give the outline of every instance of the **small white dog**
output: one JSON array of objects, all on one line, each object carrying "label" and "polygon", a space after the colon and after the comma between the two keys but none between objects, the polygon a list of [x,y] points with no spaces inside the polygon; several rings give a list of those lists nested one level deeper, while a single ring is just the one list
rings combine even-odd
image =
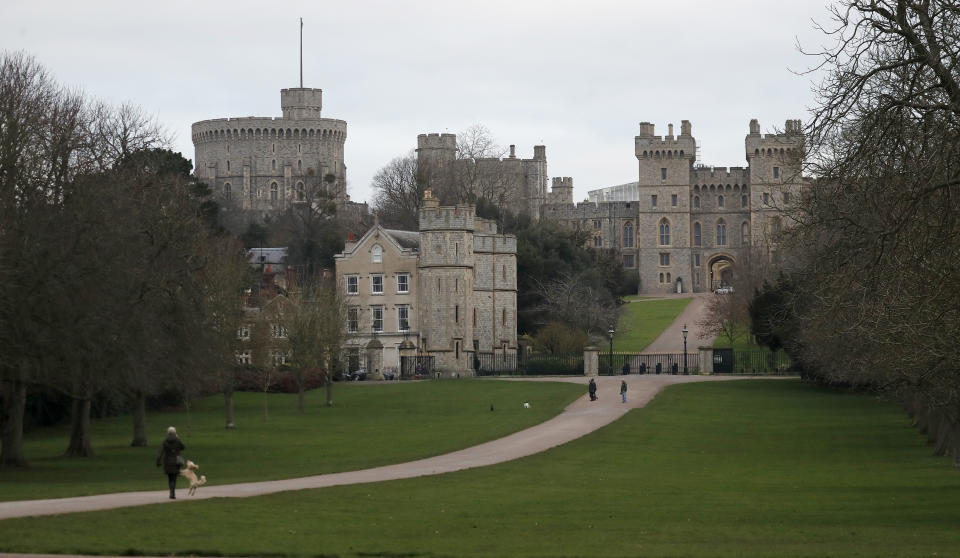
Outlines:
[{"label": "small white dog", "polygon": [[185,468],[180,470],[179,475],[189,480],[190,484],[188,492],[188,496],[193,496],[199,486],[206,483],[206,479],[205,475],[201,475],[198,480],[195,471],[199,469],[198,465],[187,459],[185,466]]},{"label": "small white dog", "polygon": [[523,405],[523,407],[529,409],[530,407],[530,406],[529,402],[524,402]]}]

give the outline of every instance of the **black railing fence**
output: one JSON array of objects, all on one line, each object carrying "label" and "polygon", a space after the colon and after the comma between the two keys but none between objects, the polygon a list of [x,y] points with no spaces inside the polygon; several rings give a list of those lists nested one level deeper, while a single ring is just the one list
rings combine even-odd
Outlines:
[{"label": "black railing fence", "polygon": [[714,349],[713,374],[755,375],[791,375],[796,373],[792,369],[792,362],[788,355],[782,351],[773,352],[768,350],[736,351],[725,349]]},{"label": "black railing fence", "polygon": [[583,375],[583,352],[558,354],[526,353],[521,352],[513,354],[480,353],[476,355],[475,362],[476,375],[481,376],[514,375]]},{"label": "black railing fence", "polygon": [[434,356],[418,355],[420,356],[402,356],[400,359],[400,375],[401,379],[419,379],[432,377],[434,372]]},{"label": "black railing fence", "polygon": [[[599,375],[650,374],[685,374],[684,353],[653,353],[639,354],[614,352],[611,357],[611,353],[599,353],[598,358]],[[699,353],[686,353],[686,373],[694,374],[699,372]]]}]

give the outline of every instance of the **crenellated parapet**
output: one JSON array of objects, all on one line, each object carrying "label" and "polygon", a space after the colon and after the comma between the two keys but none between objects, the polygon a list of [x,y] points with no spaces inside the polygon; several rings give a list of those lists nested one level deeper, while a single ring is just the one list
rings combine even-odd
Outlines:
[{"label": "crenellated parapet", "polygon": [[239,118],[225,118],[200,121],[192,124],[192,138],[195,145],[209,142],[266,141],[285,140],[330,141],[342,144],[346,141],[347,124],[344,120],[330,119],[317,119],[306,122],[279,117],[243,117]]}]

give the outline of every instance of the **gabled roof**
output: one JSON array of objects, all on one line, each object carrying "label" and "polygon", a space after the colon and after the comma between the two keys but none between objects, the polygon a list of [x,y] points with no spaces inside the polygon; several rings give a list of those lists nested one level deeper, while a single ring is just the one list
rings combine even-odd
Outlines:
[{"label": "gabled roof", "polygon": [[418,250],[419,248],[419,232],[415,231],[398,230],[390,229],[384,229],[383,232],[392,237],[398,245],[404,248]]},{"label": "gabled roof", "polygon": [[372,227],[354,244],[345,249],[342,253],[336,255],[335,258],[343,258],[353,254],[362,246],[366,244],[371,237],[377,236],[381,236],[388,244],[392,244],[399,252],[409,254],[411,253],[416,254],[419,249],[419,233],[414,231],[390,230],[385,229],[381,225],[377,224]]}]

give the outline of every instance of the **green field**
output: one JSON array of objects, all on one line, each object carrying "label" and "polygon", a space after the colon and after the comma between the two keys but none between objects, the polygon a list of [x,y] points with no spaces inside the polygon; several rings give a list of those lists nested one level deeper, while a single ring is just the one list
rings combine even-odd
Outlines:
[{"label": "green field", "polygon": [[[236,394],[236,430],[224,430],[223,396],[210,397],[193,403],[190,413],[151,414],[148,418],[150,447],[131,448],[132,421],[128,416],[92,421],[92,439],[96,455],[93,459],[62,458],[68,439],[68,428],[48,428],[28,433],[25,447],[30,469],[0,471],[0,501],[73,496],[139,490],[165,489],[166,479],[153,463],[168,425],[175,425],[188,449],[183,454],[198,463],[213,484],[287,478],[367,468],[442,454],[504,436],[553,417],[584,391],[581,386],[557,383],[522,383],[491,380],[446,380],[425,382],[375,383],[339,383],[334,386],[335,407],[324,407],[325,395],[323,391],[308,391],[306,411],[302,414],[295,411],[295,395],[270,394],[266,397],[268,414],[264,414],[264,394],[240,393]],[[532,402],[531,409],[521,408],[524,401]]]},{"label": "green field", "polygon": [[618,352],[629,352],[638,353],[642,351],[660,335],[683,311],[692,299],[688,298],[670,298],[627,303],[623,305],[614,337],[614,350]]},{"label": "green field", "polygon": [[544,453],[506,464],[434,477],[288,493],[248,499],[218,499],[62,516],[0,521],[0,552],[22,552],[371,557],[508,556],[514,557],[633,556],[778,557],[955,556],[960,545],[960,475],[944,458],[935,458],[898,407],[872,397],[823,391],[792,380],[753,380],[672,386],[648,405],[595,433]]}]

